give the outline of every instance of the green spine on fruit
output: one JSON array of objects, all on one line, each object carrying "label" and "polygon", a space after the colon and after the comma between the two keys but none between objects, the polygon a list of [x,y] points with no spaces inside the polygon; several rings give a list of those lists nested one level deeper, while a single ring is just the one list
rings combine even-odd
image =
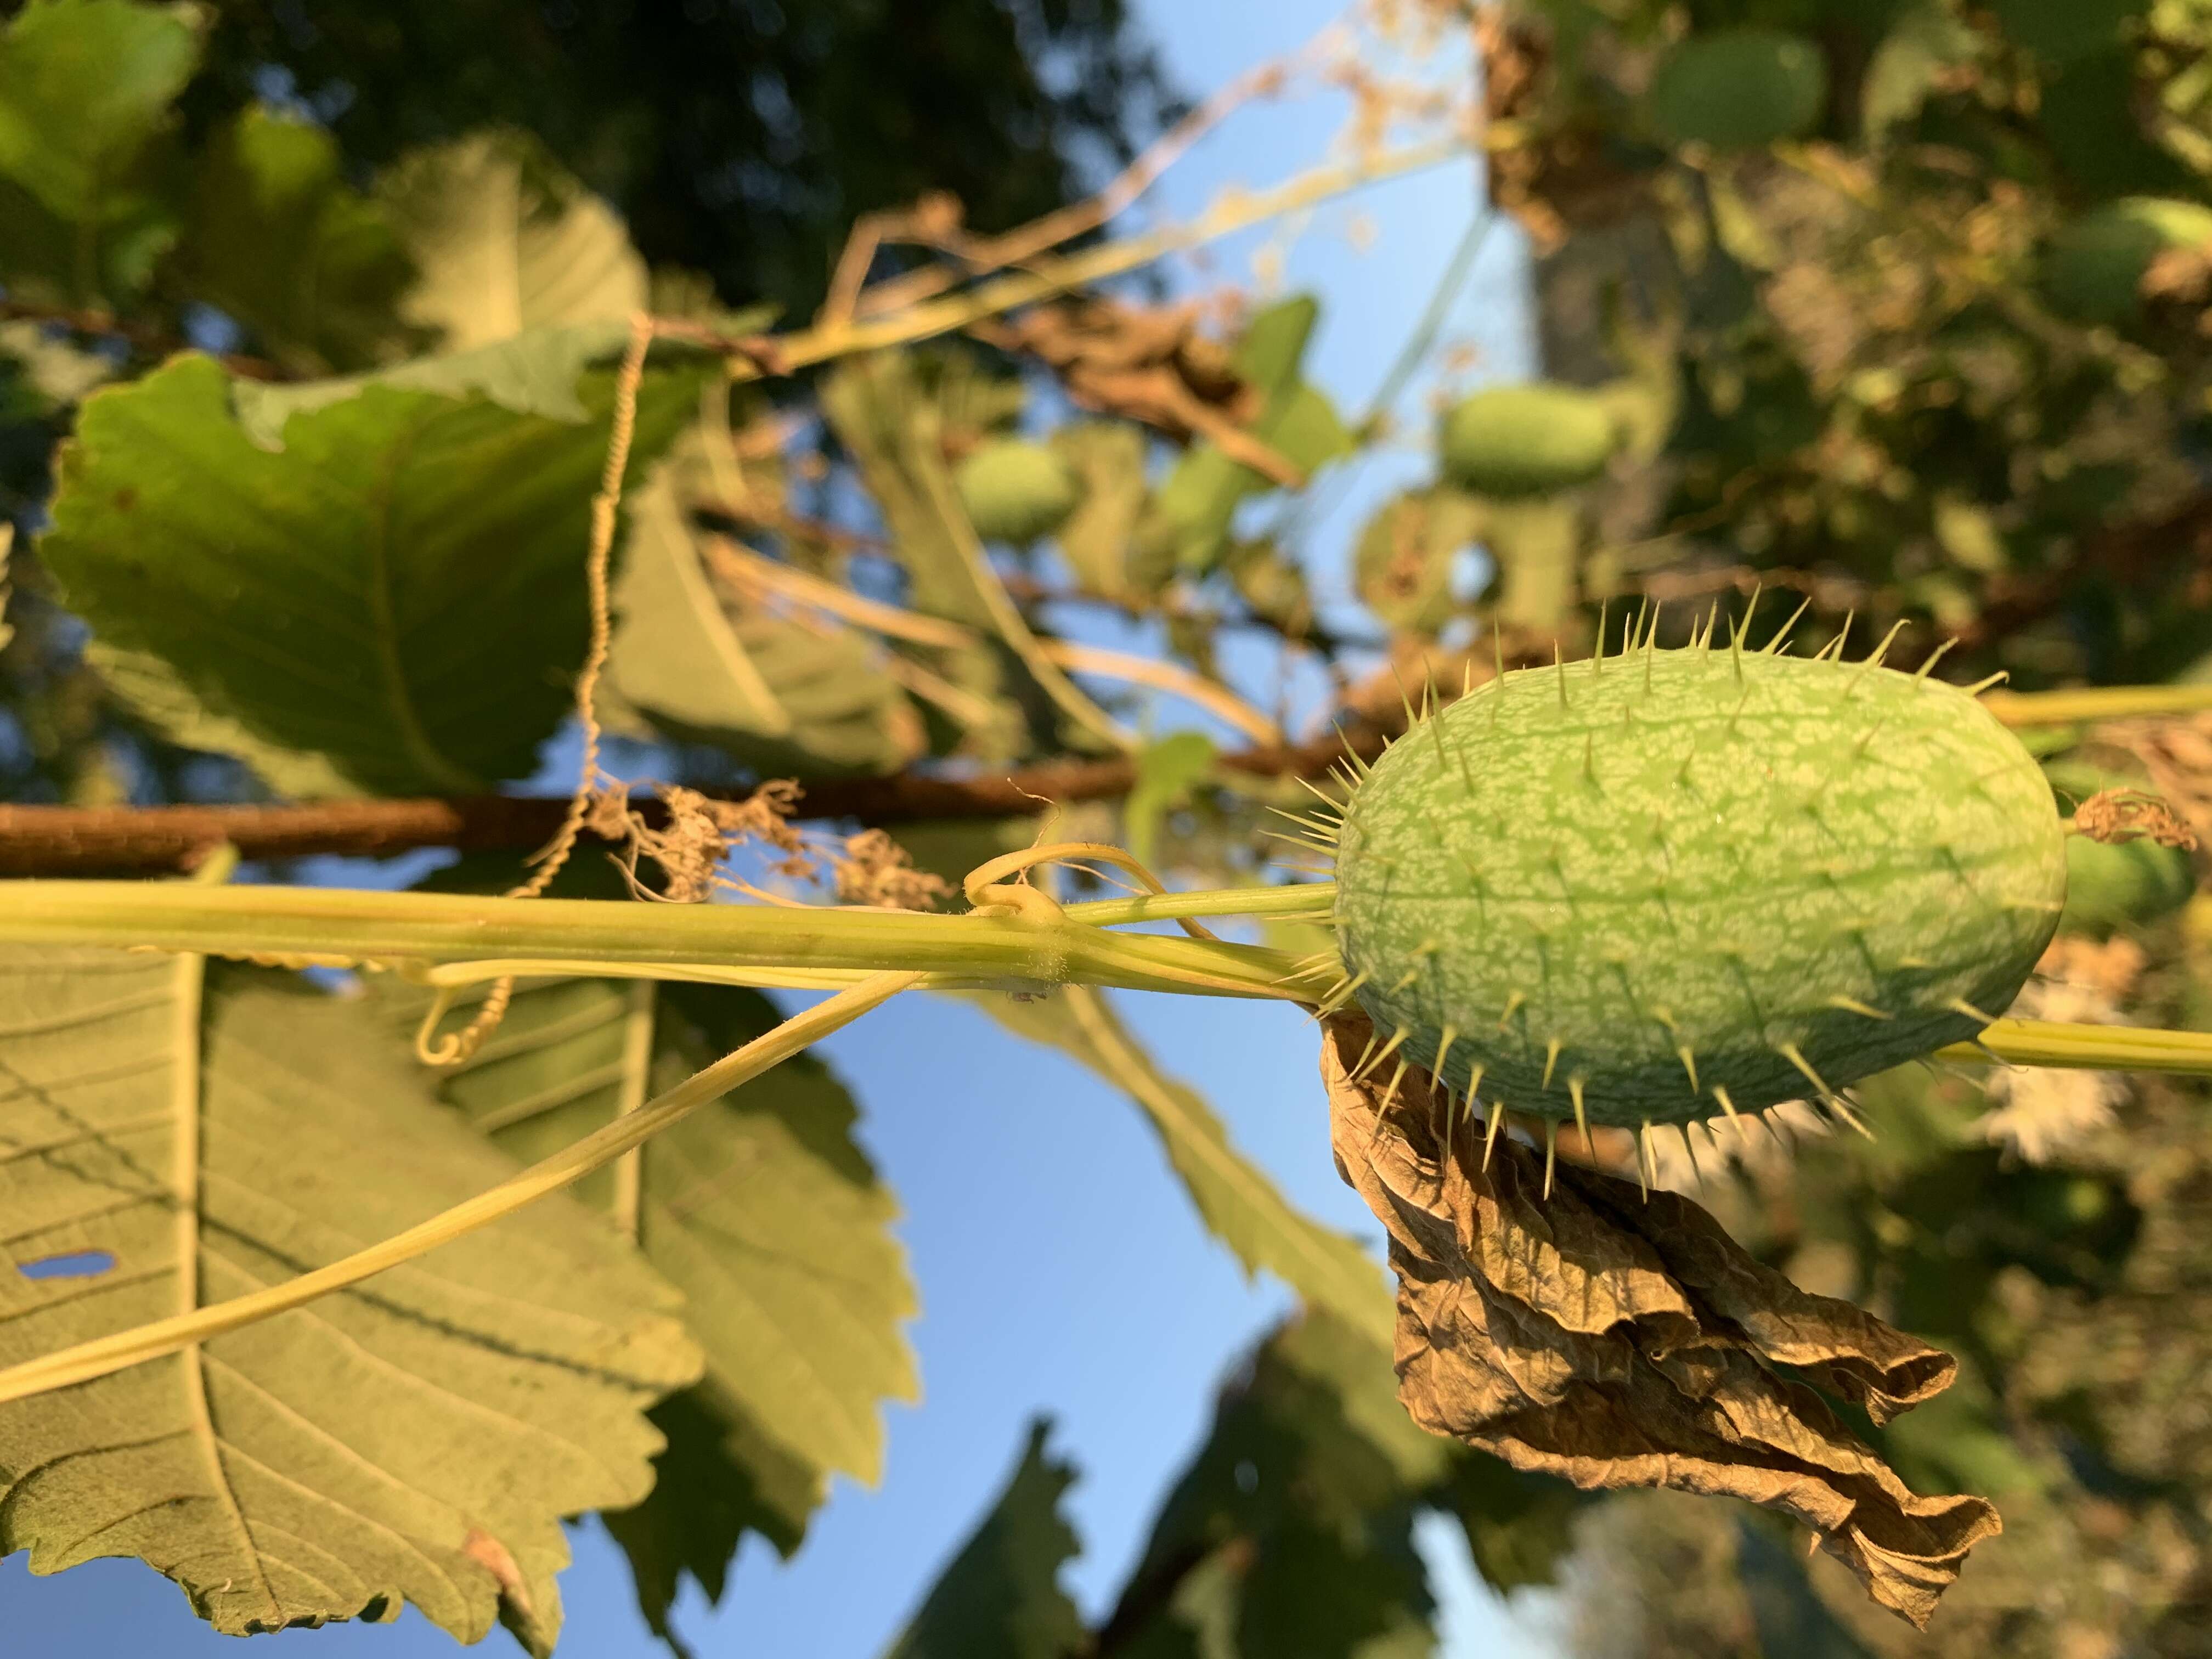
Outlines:
[{"label": "green spine on fruit", "polygon": [[2170,249],[2212,243],[2212,209],[2193,201],[2131,196],[2103,204],[2069,222],[2053,236],[2044,262],[2041,282],[2055,306],[2084,321],[2120,324],[2136,317],[2142,307],[2142,283],[2155,257]]},{"label": "green spine on fruit", "polygon": [[1486,388],[1461,401],[1443,416],[1438,437],[1443,471],[1452,483],[1479,495],[1505,499],[1540,495],[1577,486],[1599,476],[1619,446],[1620,433],[1605,399],[1577,387],[1547,381]]},{"label": "green spine on fruit", "polygon": [[2047,780],[2019,741],[1963,690],[1875,665],[1691,646],[1512,672],[1416,726],[1356,786],[1338,826],[1334,921],[1348,984],[1399,1055],[1431,1070],[1454,1092],[1525,1114],[1626,1127],[1692,1121],[1832,1092],[1869,1074],[1974,1036],[2012,1000],[2052,934],[2066,890],[2065,837]]},{"label": "green spine on fruit", "polygon": [[1056,531],[1073,510],[1080,496],[1080,482],[1062,458],[1047,447],[1018,439],[1000,438],[987,441],[970,452],[959,464],[953,477],[957,493],[977,534],[983,539],[1025,545]]},{"label": "green spine on fruit", "polygon": [[1658,66],[1646,94],[1645,107],[1654,134],[1668,143],[1702,143],[1721,149],[1754,149],[1778,140],[1802,136],[1817,125],[1827,101],[1828,82],[1826,61],[1818,46],[1802,36],[1766,28],[1744,27],[1695,34],[1673,49]]}]

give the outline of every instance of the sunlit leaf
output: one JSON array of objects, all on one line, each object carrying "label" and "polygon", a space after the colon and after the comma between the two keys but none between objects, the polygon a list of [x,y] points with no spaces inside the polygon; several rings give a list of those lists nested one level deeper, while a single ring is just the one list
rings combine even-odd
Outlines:
[{"label": "sunlit leaf", "polygon": [[[646,1614],[663,1632],[681,1577],[690,1573],[714,1596],[744,1530],[758,1530],[787,1553],[796,1547],[834,1472],[873,1481],[882,1468],[882,1402],[915,1397],[916,1373],[901,1328],[916,1307],[902,1249],[888,1231],[896,1207],[853,1139],[854,1102],[820,1062],[802,1055],[658,1136],[628,1161],[580,1184],[582,1200],[611,1212],[653,1265],[685,1295],[688,1321],[708,1357],[705,1379],[654,1413],[670,1437],[661,1482],[642,1506],[609,1520],[630,1558]],[[759,994],[729,988],[574,980],[525,981],[498,1032],[443,1084],[441,1093],[502,1150],[526,1161],[550,1153],[773,1026],[779,1016]],[[427,1003],[422,993],[379,984],[393,1032],[410,1031]]]},{"label": "sunlit leaf", "polygon": [[772,605],[718,588],[705,562],[708,551],[685,511],[685,493],[701,471],[697,446],[687,442],[650,483],[629,497],[630,531],[614,601],[620,622],[610,659],[609,682],[617,696],[667,734],[717,746],[744,763],[764,770],[895,770],[921,751],[923,730],[879,643],[832,617]]},{"label": "sunlit leaf", "polygon": [[408,320],[441,331],[447,349],[467,350],[537,329],[624,319],[647,305],[647,271],[615,210],[560,168],[534,140],[519,132],[478,133],[403,157],[380,181],[378,194],[421,274],[404,303]]},{"label": "sunlit leaf", "polygon": [[[641,1498],[659,1443],[645,1410],[699,1374],[699,1352],[675,1316],[677,1293],[611,1231],[568,1196],[561,1196],[307,1307],[94,1382],[0,1407],[0,1552],[30,1548],[33,1571],[52,1572],[101,1555],[138,1555],[179,1582],[199,1614],[231,1634],[336,1619],[392,1620],[408,1601],[465,1642],[501,1617],[535,1654],[549,1651],[561,1617],[553,1576],[568,1558],[560,1517]],[[15,949],[0,957],[9,1019],[0,1036],[0,1207],[9,1218],[0,1279],[0,1364],[270,1285],[374,1243],[499,1182],[514,1165],[432,1100],[429,1080],[364,1007],[264,970],[204,969],[198,957]]]},{"label": "sunlit leaf", "polygon": [[1137,756],[1137,778],[1124,802],[1123,818],[1127,845],[1139,860],[1151,862],[1165,814],[1187,801],[1192,790],[1209,777],[1218,757],[1214,744],[1200,732],[1176,732],[1148,746]]},{"label": "sunlit leaf", "polygon": [[[159,659],[173,678],[173,694],[142,707],[182,740],[210,729],[184,717],[191,704],[271,748],[310,756],[356,789],[400,793],[466,791],[526,773],[565,710],[586,635],[582,571],[591,498],[602,461],[611,382],[604,372],[586,376],[580,392],[600,418],[570,422],[517,413],[485,397],[458,398],[371,382],[337,401],[292,416],[277,453],[258,447],[229,412],[229,380],[212,360],[188,354],[140,381],[94,395],[60,457],[52,528],[40,541],[43,559],[106,646]],[[696,382],[684,371],[653,377],[640,405],[637,461],[646,463],[676,431]]]},{"label": "sunlit leaf", "polygon": [[[1270,307],[1252,319],[1233,356],[1237,371],[1261,393],[1264,402],[1250,434],[1302,471],[1309,472],[1349,450],[1352,441],[1326,394],[1297,376],[1297,367],[1318,313],[1318,304],[1303,295]],[[1155,522],[1146,532],[1174,547],[1176,562],[1187,570],[1211,570],[1226,553],[1237,507],[1247,498],[1277,487],[1268,477],[1236,459],[1211,441],[1194,445],[1164,481],[1154,499]]]},{"label": "sunlit leaf", "polygon": [[1480,537],[1485,520],[1480,506],[1464,494],[1442,486],[1403,495],[1382,507],[1362,531],[1354,555],[1354,578],[1360,597],[1370,611],[1394,628],[1432,635],[1449,620],[1456,607],[1452,584],[1457,559]]},{"label": "sunlit leaf", "polygon": [[1133,586],[1127,568],[1130,550],[1147,495],[1145,434],[1139,428],[1125,422],[1074,422],[1053,434],[1052,445],[1082,481],[1083,493],[1077,507],[1058,530],[1055,540],[1077,583],[1083,591],[1117,598],[1129,594]]},{"label": "sunlit leaf", "polygon": [[973,645],[914,647],[911,653],[950,688],[932,706],[958,731],[957,747],[979,757],[1004,761],[1022,753],[1036,731],[1053,730],[1052,705],[1062,715],[1061,735],[1093,747],[1106,728],[1105,718],[1043,653],[961,508],[947,465],[941,388],[932,388],[912,357],[887,353],[847,362],[823,383],[822,406],[884,521],[890,551],[907,576],[907,604],[927,615],[959,622],[988,636]]}]

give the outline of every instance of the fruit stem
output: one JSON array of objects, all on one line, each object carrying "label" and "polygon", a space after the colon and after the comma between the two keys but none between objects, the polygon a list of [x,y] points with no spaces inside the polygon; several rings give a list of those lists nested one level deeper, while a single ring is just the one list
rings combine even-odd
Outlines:
[{"label": "fruit stem", "polygon": [[2212,709],[2212,683],[2079,688],[2034,693],[1994,691],[1985,694],[1979,701],[1998,720],[2009,726],[2063,725],[2100,720],[2186,714]]},{"label": "fruit stem", "polygon": [[1938,1059],[1980,1064],[2004,1063],[2051,1067],[2168,1073],[2200,1075],[2212,1074],[2212,1033],[2007,1018],[1987,1026],[1977,1042],[1954,1044],[1937,1051]]}]

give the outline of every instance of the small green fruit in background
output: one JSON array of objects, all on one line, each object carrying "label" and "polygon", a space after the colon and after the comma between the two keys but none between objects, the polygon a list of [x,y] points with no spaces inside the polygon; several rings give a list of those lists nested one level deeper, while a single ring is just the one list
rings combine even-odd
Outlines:
[{"label": "small green fruit in background", "polygon": [[1458,1091],[1519,1112],[1617,1126],[1683,1122],[1814,1097],[1976,1034],[2011,1002],[2052,934],[2066,890],[2065,839],[2049,782],[2018,739],[1963,690],[1875,665],[1689,647],[1513,672],[1417,725],[1358,783],[1339,824],[1334,918],[1348,986],[1399,1054]]},{"label": "small green fruit in background", "polygon": [[2075,836],[2067,842],[2068,890],[2059,931],[2100,938],[2155,921],[2186,904],[2194,890],[2194,876],[2186,854],[2144,840],[2108,844]]},{"label": "small green fruit in background", "polygon": [[2142,307],[2141,284],[2153,260],[2166,250],[2212,244],[2212,207],[2185,200],[2131,196],[2104,204],[2071,221],[2053,236],[2044,261],[2042,284],[2056,307],[2082,321],[2118,325],[2136,317]]},{"label": "small green fruit in background", "polygon": [[[2111,844],[2075,835],[2067,841],[2068,889],[2058,931],[2100,939],[2155,922],[2186,904],[2195,890],[2194,869],[2186,853],[2143,838]],[[2045,768],[2061,803],[2070,805],[2104,789],[2140,787],[2142,780],[2062,760]]]},{"label": "small green fruit in background", "polygon": [[1068,518],[1080,498],[1080,482],[1059,454],[1042,445],[1014,438],[988,439],[969,453],[957,465],[954,478],[957,493],[976,532],[983,540],[1024,545],[1052,533]]},{"label": "small green fruit in background", "polygon": [[1579,388],[1550,381],[1486,388],[1461,401],[1444,415],[1438,435],[1442,469],[1450,482],[1477,495],[1510,499],[1549,494],[1588,482],[1600,474],[1619,445],[1620,429],[1604,399]]},{"label": "small green fruit in background", "polygon": [[1788,32],[1747,27],[1694,34],[1674,47],[1659,64],[1645,96],[1645,113],[1655,136],[1668,144],[1700,143],[1721,149],[1755,149],[1809,132],[1816,126],[1826,107],[1829,84],[1826,60],[1814,42]]}]

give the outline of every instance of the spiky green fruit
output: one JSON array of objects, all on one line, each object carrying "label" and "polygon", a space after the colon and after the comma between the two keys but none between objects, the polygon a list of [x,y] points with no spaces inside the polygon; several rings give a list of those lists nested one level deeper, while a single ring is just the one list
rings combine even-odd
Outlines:
[{"label": "spiky green fruit", "polygon": [[2167,250],[2212,244],[2212,209],[2193,201],[2132,196],[2102,204],[2065,225],[2052,237],[2043,265],[2042,283],[2055,306],[2085,321],[2120,325],[2136,316],[2142,307],[2142,283],[2155,257]]},{"label": "spiky green fruit", "polygon": [[1721,149],[1754,149],[1808,132],[1818,123],[1827,102],[1827,64],[1817,44],[1802,36],[1767,28],[1743,27],[1693,34],[1672,50],[1656,69],[1645,97],[1646,113],[1655,134],[1667,143],[1702,143]]},{"label": "spiky green fruit", "polygon": [[971,451],[958,465],[954,479],[957,493],[978,535],[985,540],[1025,545],[1054,532],[1068,517],[1080,499],[1080,481],[1060,455],[1043,446],[1014,438],[989,439]]},{"label": "spiky green fruit", "polygon": [[1513,672],[1419,724],[1387,752],[1351,794],[1340,827],[1334,917],[1344,963],[1379,1030],[1455,1091],[1553,1119],[1573,1118],[1577,1093],[1592,1123],[1682,1122],[1813,1097],[1975,1034],[2011,1001],[2051,935],[2065,893],[2066,860],[2060,819],[2045,776],[2013,735],[1962,690],[1876,666],[1690,647]]},{"label": "spiky green fruit", "polygon": [[1509,499],[1545,495],[1583,483],[1598,476],[1619,446],[1620,434],[1613,414],[1605,399],[1579,388],[1550,381],[1484,388],[1455,404],[1443,417],[1438,435],[1442,470],[1452,483],[1479,495]]}]

